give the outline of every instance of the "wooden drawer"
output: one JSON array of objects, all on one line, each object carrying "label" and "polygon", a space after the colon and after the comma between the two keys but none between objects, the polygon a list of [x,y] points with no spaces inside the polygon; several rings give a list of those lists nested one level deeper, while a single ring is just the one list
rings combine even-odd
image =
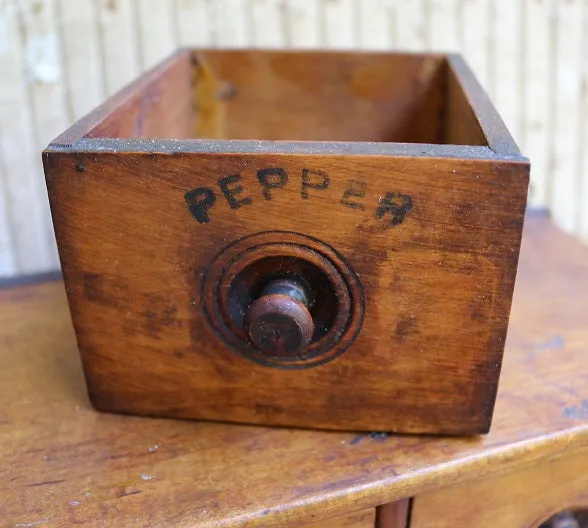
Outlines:
[{"label": "wooden drawer", "polygon": [[377,528],[406,528],[409,523],[410,499],[405,499],[384,505],[378,508],[377,513],[377,520],[376,524]]},{"label": "wooden drawer", "polygon": [[373,509],[364,510],[351,514],[345,516],[310,524],[305,524],[303,528],[362,528],[366,527],[389,528],[407,528],[410,502],[409,498],[390,503],[377,508],[377,512]]},{"label": "wooden drawer", "polygon": [[455,55],[241,50],[184,50],[144,75],[55,140],[43,154],[49,197],[65,282],[91,401],[98,410],[128,414],[321,429],[470,435],[489,432],[513,290],[527,194],[529,167],[465,62]]},{"label": "wooden drawer", "polygon": [[305,524],[300,528],[373,528],[375,525],[375,509],[368,509],[332,519],[310,524]]},{"label": "wooden drawer", "polygon": [[462,528],[493,528],[497,527],[512,528],[537,528],[556,512],[570,508],[588,508],[588,450],[583,450],[578,452],[538,463],[519,470],[483,479],[466,482],[447,488],[417,496],[414,500],[411,518],[411,528]]}]

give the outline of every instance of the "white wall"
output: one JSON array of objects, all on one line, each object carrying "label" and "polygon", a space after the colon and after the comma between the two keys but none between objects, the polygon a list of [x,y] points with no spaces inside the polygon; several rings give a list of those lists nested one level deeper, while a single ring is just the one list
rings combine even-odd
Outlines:
[{"label": "white wall", "polygon": [[550,207],[557,224],[588,241],[588,154],[584,149],[588,139],[588,2],[578,0],[41,0],[0,0],[0,276],[41,271],[58,267],[49,217],[39,152],[55,136],[144,69],[159,61],[179,45],[208,46],[309,47],[461,51],[491,96],[525,154],[532,159],[532,204]]}]

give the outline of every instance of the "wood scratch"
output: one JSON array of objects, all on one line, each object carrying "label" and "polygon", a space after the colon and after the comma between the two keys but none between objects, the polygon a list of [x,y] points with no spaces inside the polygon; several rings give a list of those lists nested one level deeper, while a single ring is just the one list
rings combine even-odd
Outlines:
[{"label": "wood scratch", "polygon": [[28,484],[27,487],[31,487],[42,486],[46,485],[57,484],[65,481],[65,479],[55,479],[57,480],[44,481],[36,483]]}]

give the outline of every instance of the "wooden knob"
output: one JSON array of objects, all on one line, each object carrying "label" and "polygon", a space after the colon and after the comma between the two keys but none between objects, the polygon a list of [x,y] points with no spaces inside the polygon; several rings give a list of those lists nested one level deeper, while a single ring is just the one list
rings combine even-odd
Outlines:
[{"label": "wooden knob", "polygon": [[251,304],[246,314],[245,323],[250,342],[261,352],[270,356],[280,356],[289,357],[301,350],[311,341],[314,331],[314,325],[312,317],[306,305],[306,296],[302,287],[294,281],[282,279],[274,281],[267,286],[261,296]]}]

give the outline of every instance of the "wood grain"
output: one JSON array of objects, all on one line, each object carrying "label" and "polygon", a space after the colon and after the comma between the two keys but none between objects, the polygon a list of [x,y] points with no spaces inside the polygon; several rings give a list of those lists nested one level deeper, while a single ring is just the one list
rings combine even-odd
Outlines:
[{"label": "wood grain", "polygon": [[423,494],[414,499],[411,528],[439,527],[464,528],[474,526],[481,528],[491,528],[497,526],[522,526],[536,528],[557,512],[573,508],[588,508],[588,502],[588,450],[584,449],[568,455],[542,461],[525,468],[502,475],[498,475]]},{"label": "wood grain", "polygon": [[[188,52],[179,53],[64,134],[44,154],[48,189],[67,290],[92,401],[102,411],[314,428],[460,434],[487,433],[492,415],[514,281],[528,182],[528,161],[514,153],[515,145],[462,60],[437,55],[194,51],[197,107],[201,114],[196,127],[224,138],[258,138],[254,141],[130,140],[125,138],[173,136],[185,131],[189,119],[171,119],[192,105]],[[236,242],[266,231],[301,234],[332,248],[315,249],[316,256],[331,251],[348,272],[343,290],[337,286],[330,318],[344,323],[315,325],[319,335],[341,336],[341,358],[304,371],[255,365],[231,350],[242,346],[226,334],[210,307],[235,283],[206,284],[218,252]],[[433,141],[431,134],[442,134],[441,123],[419,121],[420,114],[462,124],[448,126],[449,140],[474,146],[369,142],[313,143],[307,139],[396,139]],[[439,103],[447,94],[432,79],[454,69],[448,112],[431,111],[426,94],[431,89]],[[259,276],[298,270],[283,260]],[[237,311],[245,312],[255,296],[242,296]],[[205,194],[210,202],[205,211],[199,204]],[[66,143],[84,132],[85,137],[70,146]],[[157,104],[144,106],[153,91]],[[281,138],[301,140],[293,143],[268,141]],[[100,135],[121,136],[113,140],[97,139]],[[314,355],[314,341],[304,350]],[[339,115],[345,107],[349,121]],[[246,143],[252,152],[238,150]]]},{"label": "wood grain", "polygon": [[[485,143],[495,152],[507,156],[520,156],[520,151],[512,136],[486,92],[481,86],[462,57],[458,55],[449,55],[447,59],[449,70],[449,113],[457,112],[466,136],[472,138],[479,138],[476,124],[472,119],[472,110],[485,138]],[[454,127],[458,126],[451,119]],[[465,106],[463,99],[468,102]],[[463,95],[459,96],[460,90]]]},{"label": "wood grain", "polygon": [[126,86],[89,114],[85,116],[53,140],[52,144],[61,148],[73,145],[83,137],[150,138],[173,137],[179,139],[189,137],[193,128],[194,117],[192,91],[192,67],[188,51],[179,51]]},{"label": "wood grain", "polygon": [[588,341],[584,318],[588,307],[588,250],[551,226],[546,219],[537,218],[527,221],[502,378],[492,430],[487,436],[475,438],[387,436],[240,426],[121,416],[96,412],[89,405],[62,283],[13,288],[0,292],[3,321],[0,334],[0,490],[3,501],[2,520],[9,525],[44,521],[47,527],[69,525],[75,521],[90,526],[136,526],[205,527],[220,526],[292,526],[329,519],[525,465],[588,447],[588,428],[584,402],[588,400],[588,365],[585,352]]},{"label": "wood grain", "polygon": [[405,499],[386,504],[379,507],[378,506],[376,518],[376,528],[409,528],[411,504],[411,499]]},{"label": "wood grain", "polygon": [[312,52],[300,53],[284,51],[223,51],[208,50],[195,53],[196,59],[218,84],[230,87],[232,92],[218,98],[217,104],[222,108],[217,113],[222,122],[216,124],[226,139],[325,141],[386,141],[428,143],[441,143],[441,110],[444,100],[443,83],[443,59],[441,55],[340,52]]},{"label": "wood grain", "polygon": [[301,528],[373,528],[375,521],[375,509],[369,509],[328,520],[309,524],[304,524]]},{"label": "wood grain", "polygon": [[189,137],[193,126],[194,114],[191,95],[191,64],[187,53],[181,52],[154,68],[135,84],[128,87],[121,93],[106,104],[104,119],[100,121],[86,132],[85,137],[150,138],[162,137],[179,139]]},{"label": "wood grain", "polygon": [[464,91],[459,79],[454,70],[446,66],[445,76],[446,78],[446,96],[447,100],[443,122],[443,137],[445,142],[452,144],[484,145],[488,144],[483,132],[481,126],[471,105],[464,95]]}]

